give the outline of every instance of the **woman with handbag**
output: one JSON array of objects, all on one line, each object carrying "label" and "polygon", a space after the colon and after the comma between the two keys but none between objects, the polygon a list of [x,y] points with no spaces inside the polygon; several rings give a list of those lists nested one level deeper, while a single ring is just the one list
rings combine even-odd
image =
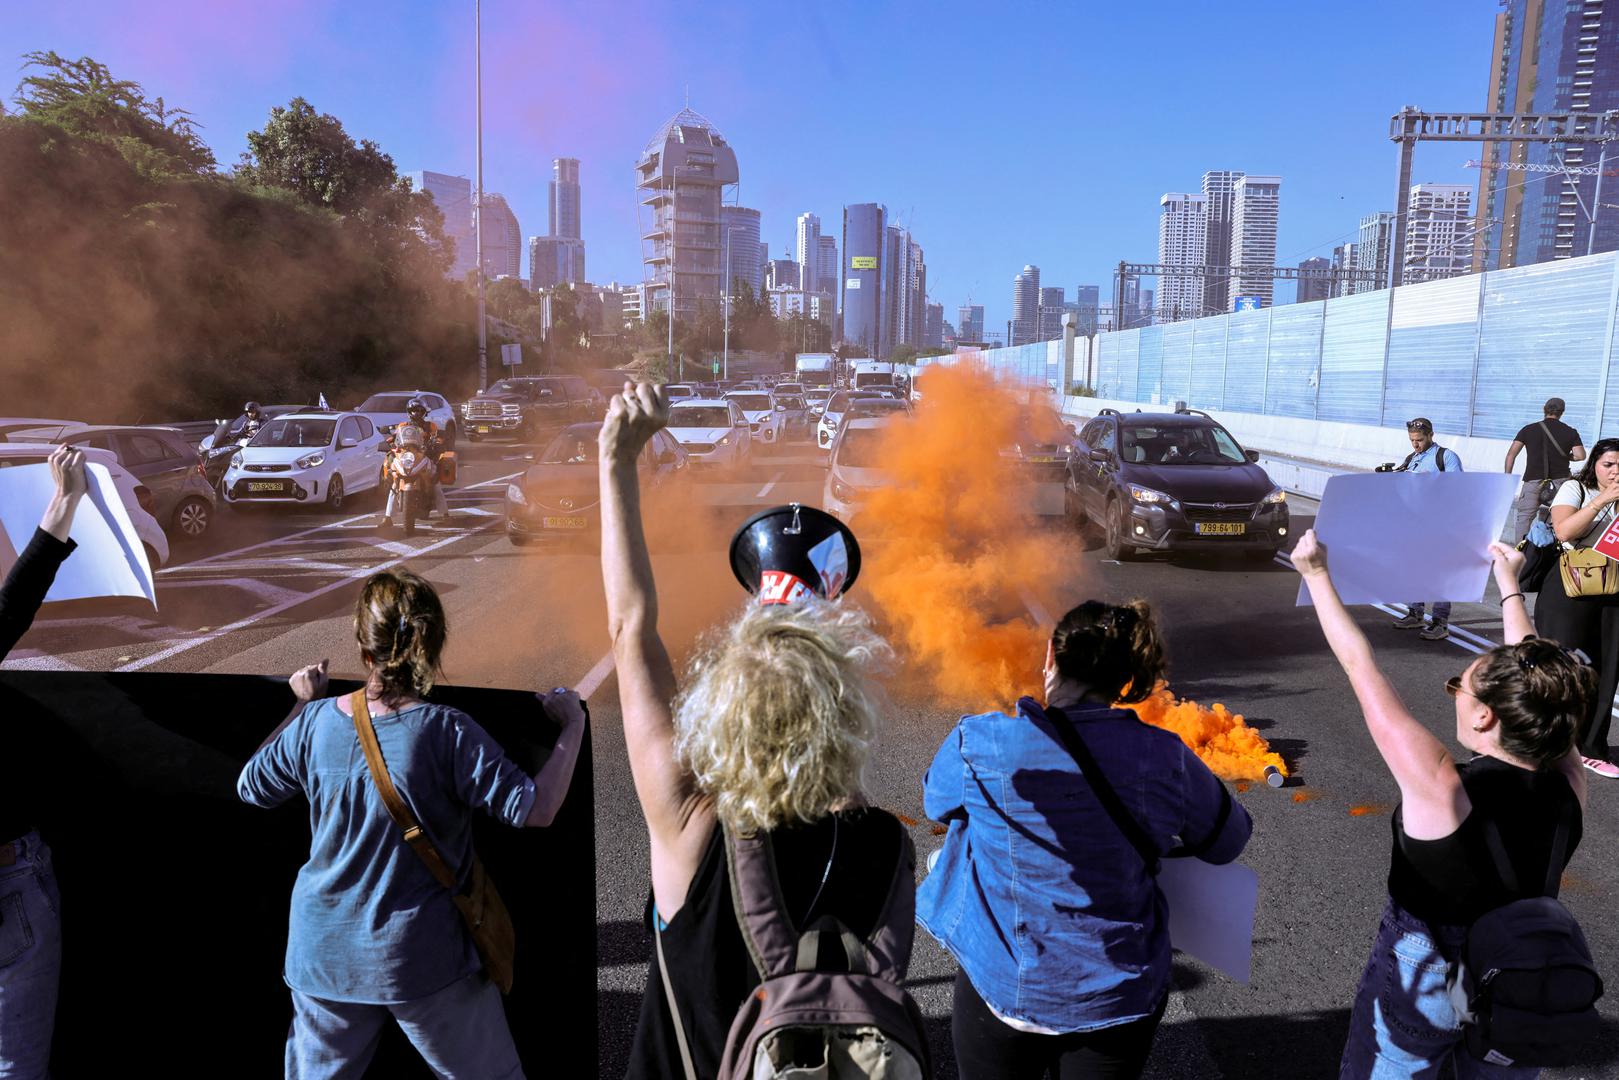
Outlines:
[{"label": "woman with handbag", "polygon": [[[1536,892],[1548,877],[1554,884],[1580,840],[1586,783],[1572,744],[1595,685],[1595,672],[1555,642],[1537,637],[1516,584],[1523,555],[1501,543],[1491,545],[1507,642],[1484,654],[1444,685],[1454,702],[1456,742],[1476,756],[1464,765],[1409,710],[1377,664],[1370,645],[1341,600],[1329,576],[1327,552],[1311,529],[1301,537],[1290,557],[1307,585],[1326,640],[1348,677],[1373,740],[1399,788],[1401,800],[1392,818],[1394,842],[1382,921],[1354,1000],[1340,1080],[1374,1080],[1437,1076],[1447,1060],[1461,1079],[1530,1080],[1539,1069],[1488,1064],[1468,1054],[1460,1021],[1447,991],[1446,969],[1458,958],[1470,925],[1483,914]],[[1530,884],[1524,891],[1508,885],[1489,852],[1492,845],[1502,851],[1516,881]],[[1563,861],[1553,866],[1560,840]]]},{"label": "woman with handbag", "polygon": [[[252,805],[272,808],[301,793],[310,800],[311,851],[294,884],[284,978],[292,992],[294,1015],[286,1046],[285,1075],[291,1080],[362,1077],[390,1020],[397,1023],[437,1076],[480,1080],[523,1076],[495,979],[509,986],[509,955],[489,955],[488,931],[509,921],[472,848],[472,814],[479,810],[513,827],[550,825],[565,798],[583,738],[586,715],[573,691],[557,690],[541,698],[545,714],[563,727],[549,758],[533,777],[524,773],[477,723],[460,711],[424,700],[435,682],[449,627],[434,587],[408,570],[378,572],[365,581],[356,605],[354,627],[367,677],[364,688],[347,697],[325,698],[327,660],[301,670],[290,679],[299,703],[243,768],[237,795]],[[478,932],[470,931],[472,900],[479,904]]]},{"label": "woman with handbag", "polygon": [[1588,714],[1580,727],[1577,743],[1584,767],[1607,779],[1619,779],[1619,765],[1614,764],[1608,742],[1612,708],[1619,681],[1619,563],[1591,548],[1619,513],[1619,439],[1599,439],[1578,476],[1563,482],[1552,502],[1550,516],[1558,541],[1573,548],[1560,552],[1556,575],[1549,574],[1539,593],[1534,619],[1545,636],[1594,658],[1601,676]]},{"label": "woman with handbag", "polygon": [[1150,608],[1142,600],[1118,607],[1091,600],[1064,615],[1048,644],[1044,663],[1045,704],[1023,697],[1013,714],[991,712],[962,718],[938,751],[924,779],[924,810],[949,828],[937,863],[918,891],[918,922],[957,958],[952,1035],[962,1080],[1029,1080],[1140,1076],[1167,1003],[1171,961],[1166,898],[1155,882],[1159,858],[1172,853],[1224,864],[1238,857],[1251,835],[1251,818],[1180,738],[1114,705],[1145,700],[1165,674],[1164,648]]}]

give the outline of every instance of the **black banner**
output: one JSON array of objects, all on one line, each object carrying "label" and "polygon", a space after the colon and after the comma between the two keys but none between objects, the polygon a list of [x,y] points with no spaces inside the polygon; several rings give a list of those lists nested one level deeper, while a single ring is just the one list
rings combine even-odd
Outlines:
[{"label": "black banner", "polygon": [[[144,1072],[166,1077],[280,1077],[292,1005],[281,977],[293,880],[309,853],[308,803],[298,798],[270,812],[245,805],[234,794],[239,769],[293,706],[293,694],[282,679],[228,675],[0,671],[0,722],[38,725],[44,760],[0,762],[0,781],[15,770],[36,770],[51,778],[52,800],[39,813],[39,827],[51,849],[62,895],[63,965],[53,1061],[54,1075],[72,1077]],[[528,1075],[596,1076],[595,822],[588,735],[566,800],[549,829],[513,829],[478,815],[475,845],[513,915],[518,937],[514,987],[506,1002],[509,1022]],[[559,733],[529,692],[442,686],[431,699],[468,712],[525,770],[536,771]],[[367,1075],[381,1079],[432,1075],[393,1027]],[[329,693],[347,693],[357,684],[334,681]]]}]

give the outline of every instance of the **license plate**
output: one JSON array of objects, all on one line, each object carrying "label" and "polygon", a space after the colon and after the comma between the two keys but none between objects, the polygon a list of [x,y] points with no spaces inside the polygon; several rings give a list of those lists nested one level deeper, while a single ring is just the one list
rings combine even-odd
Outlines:
[{"label": "license plate", "polygon": [[1243,535],[1246,531],[1246,523],[1197,523],[1195,527],[1198,535]]},{"label": "license plate", "polygon": [[486,434],[490,433],[490,427],[486,425],[479,425],[476,430],[480,434]]},{"label": "license plate", "polygon": [[247,491],[252,492],[281,493],[285,491],[285,486],[284,482],[277,481],[269,482],[250,482],[246,484]]},{"label": "license plate", "polygon": [[1050,456],[1030,456],[1027,460],[1032,463],[1043,464],[1048,464],[1058,462],[1057,458]]},{"label": "license plate", "polygon": [[542,524],[544,528],[567,529],[585,529],[588,525],[588,519],[583,516],[547,516],[542,518]]}]

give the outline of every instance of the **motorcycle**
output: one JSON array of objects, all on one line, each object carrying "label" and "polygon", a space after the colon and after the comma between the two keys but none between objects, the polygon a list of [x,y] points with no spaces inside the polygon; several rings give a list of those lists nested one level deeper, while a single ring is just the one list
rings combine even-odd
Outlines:
[{"label": "motorcycle", "polygon": [[[402,423],[391,434],[384,469],[390,499],[403,515],[403,532],[406,537],[414,535],[417,518],[425,519],[433,509],[435,485],[454,483],[456,463],[454,451],[438,449],[436,440],[430,441],[422,428],[414,424]],[[392,527],[391,514],[384,514],[383,528]]]},{"label": "motorcycle", "polygon": [[220,491],[222,479],[232,457],[242,448],[248,445],[260,426],[257,422],[249,421],[236,432],[236,437],[232,439],[232,429],[236,421],[229,419],[217,420],[215,432],[202,440],[198,450],[198,456],[208,482],[216,491]]}]

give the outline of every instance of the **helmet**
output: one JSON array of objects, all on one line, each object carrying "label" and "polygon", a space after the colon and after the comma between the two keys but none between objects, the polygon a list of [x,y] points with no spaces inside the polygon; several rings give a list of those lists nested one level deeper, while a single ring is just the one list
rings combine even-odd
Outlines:
[{"label": "helmet", "polygon": [[244,413],[251,415],[258,414],[261,409],[260,405],[255,401],[248,401],[244,407]]},{"label": "helmet", "polygon": [[739,582],[762,603],[792,603],[812,592],[831,600],[846,592],[858,575],[861,563],[860,549],[854,534],[843,522],[818,509],[794,503],[765,510],[748,519],[734,535],[730,548],[730,564]]},{"label": "helmet", "polygon": [[406,407],[406,411],[409,417],[413,420],[419,421],[425,419],[427,412],[427,408],[421,399],[412,397],[408,402]]}]

